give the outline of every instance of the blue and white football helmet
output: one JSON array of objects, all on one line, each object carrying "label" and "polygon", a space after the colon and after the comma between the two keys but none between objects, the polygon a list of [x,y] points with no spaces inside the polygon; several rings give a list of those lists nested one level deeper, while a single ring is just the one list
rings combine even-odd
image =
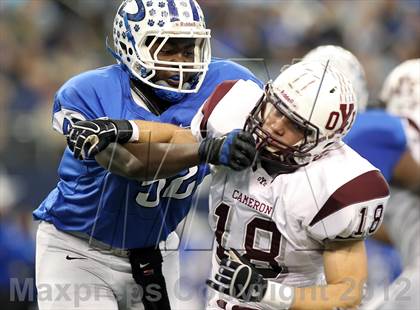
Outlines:
[{"label": "blue and white football helmet", "polygon": [[[201,9],[195,0],[125,0],[120,6],[114,20],[113,29],[113,35],[115,50],[113,54],[121,64],[125,66],[133,77],[158,90],[170,91],[172,93],[196,93],[202,84],[211,60],[210,36],[210,30],[206,28],[204,17]],[[194,58],[193,62],[158,61],[158,54],[167,41],[172,38],[190,38],[195,39]],[[176,72],[180,78],[178,87],[172,87],[159,81],[152,81],[158,70]],[[194,81],[183,81],[184,73],[194,73]],[[156,42],[160,42],[158,47],[152,55],[151,48]]]}]

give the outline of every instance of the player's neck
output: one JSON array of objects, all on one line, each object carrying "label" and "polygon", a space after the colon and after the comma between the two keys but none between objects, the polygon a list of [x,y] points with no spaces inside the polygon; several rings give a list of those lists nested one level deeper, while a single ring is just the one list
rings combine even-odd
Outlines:
[{"label": "player's neck", "polygon": [[144,103],[153,114],[157,115],[161,114],[168,109],[171,105],[169,102],[165,101],[157,96],[155,94],[151,87],[137,80],[131,79],[130,84],[131,89],[141,98]]},{"label": "player's neck", "polygon": [[269,160],[264,158],[261,158],[261,166],[267,173],[269,175],[274,179],[277,176],[281,174],[287,174],[295,172],[297,168],[288,167],[286,166],[280,165],[273,160]]}]

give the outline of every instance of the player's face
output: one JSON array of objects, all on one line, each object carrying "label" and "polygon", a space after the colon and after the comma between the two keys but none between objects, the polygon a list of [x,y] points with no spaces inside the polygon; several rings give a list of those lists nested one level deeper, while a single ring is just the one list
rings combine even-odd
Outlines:
[{"label": "player's face", "polygon": [[[270,134],[271,137],[279,141],[283,144],[290,146],[293,146],[304,138],[304,130],[285,116],[268,101],[263,111],[262,112],[264,117],[263,130]],[[283,150],[284,146],[275,142],[275,141],[271,139],[269,148],[275,151]]]},{"label": "player's face", "polygon": [[[158,60],[164,61],[177,62],[194,62],[194,57],[195,39],[185,38],[175,38],[173,39],[169,39],[166,43],[161,49],[157,55]],[[156,81],[162,80],[167,82],[171,87],[177,88],[179,84],[180,78],[179,73],[174,71],[168,71],[158,70],[153,80]],[[150,50],[153,56],[156,50],[160,46],[161,40],[157,40],[157,42],[152,46]],[[184,73],[184,82],[188,81],[192,78],[193,74],[191,73]],[[178,67],[175,65],[171,67]]]}]

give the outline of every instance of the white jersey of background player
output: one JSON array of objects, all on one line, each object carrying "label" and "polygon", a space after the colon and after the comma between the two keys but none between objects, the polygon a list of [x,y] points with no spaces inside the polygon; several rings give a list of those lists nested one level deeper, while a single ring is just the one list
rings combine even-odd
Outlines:
[{"label": "white jersey of background player", "polygon": [[[420,190],[420,79],[420,59],[413,59],[404,62],[396,67],[388,76],[385,81],[381,93],[381,100],[386,103],[387,111],[392,114],[401,117],[405,122],[404,128],[406,140],[406,146],[418,166],[411,165],[410,169],[417,170],[418,180],[411,180],[410,188],[419,194]],[[420,245],[417,238],[420,234],[420,199],[419,195],[414,195],[405,190],[404,194],[400,192],[404,189],[400,187],[393,189],[392,206],[385,218],[387,226],[386,228],[399,251],[402,256],[403,262],[405,266],[414,262],[419,266],[420,252]],[[417,222],[412,222],[415,218]],[[418,275],[420,272],[420,266],[419,267]]]},{"label": "white jersey of background player", "polygon": [[[389,74],[384,83],[381,93],[381,99],[386,105],[388,113],[399,116],[405,121],[404,131],[405,141],[405,146],[412,158],[411,162],[408,156],[401,156],[400,162],[405,161],[404,168],[413,171],[406,176],[407,182],[399,182],[405,186],[392,187],[392,194],[384,221],[383,227],[388,238],[397,249],[402,258],[403,270],[400,276],[383,292],[376,292],[371,301],[365,305],[363,309],[371,310],[420,309],[420,298],[418,292],[420,288],[420,244],[418,238],[420,234],[420,197],[408,189],[416,191],[420,188],[420,80],[420,59],[412,59],[404,62],[398,66]],[[415,175],[417,170],[417,181],[409,175]]]},{"label": "white jersey of background player", "polygon": [[384,83],[381,93],[381,100],[386,103],[388,112],[406,119],[408,123],[406,130],[408,146],[415,160],[420,164],[420,58],[416,59],[408,60],[397,66],[388,76]]},{"label": "white jersey of background player", "polygon": [[[381,223],[389,194],[387,185],[379,171],[342,142],[341,138],[348,132],[355,118],[357,107],[351,83],[335,68],[319,62],[301,62],[288,68],[272,83],[268,83],[264,92],[251,82],[235,81],[222,83],[192,121],[192,132],[199,138],[221,135],[233,128],[243,127],[257,138],[259,154],[256,166],[239,173],[226,169],[214,168],[210,194],[210,224],[215,233],[215,243],[212,278],[209,285],[223,294],[211,292],[208,309],[227,309],[236,304],[257,309],[275,308],[324,309],[358,306],[362,297],[362,288],[367,275],[366,258],[363,239],[377,230]],[[253,269],[226,259],[230,249],[237,250],[243,262],[252,262]],[[250,285],[269,284],[267,289],[256,290]]]},{"label": "white jersey of background player", "polygon": [[[412,151],[420,152],[418,126],[414,125],[420,117],[420,111],[415,112],[414,93],[420,70],[419,61],[409,61],[398,67],[388,78],[385,84],[382,98],[384,102],[388,102],[388,111],[376,108],[366,110],[368,94],[366,79],[362,64],[358,60],[351,52],[339,46],[323,45],[312,50],[304,56],[304,60],[312,60],[329,61],[342,70],[352,83],[358,100],[358,114],[355,122],[351,130],[344,140],[353,149],[379,169],[387,180],[406,188],[410,188],[417,183],[414,179],[420,180],[420,170],[413,157],[419,156]],[[408,290],[406,272],[402,272],[404,279],[400,278],[390,286],[386,279],[391,279],[392,275],[387,267],[392,265],[393,261],[389,259],[389,250],[381,243],[390,239],[404,260],[404,268],[410,265],[418,255],[417,237],[420,233],[420,209],[412,206],[420,205],[418,198],[410,193],[393,188],[384,219],[384,223],[373,237],[381,242],[370,239],[366,245],[371,256],[368,255],[369,278],[368,283],[369,289],[364,300],[364,309],[374,310],[383,304],[390,304],[388,309],[404,309],[404,304],[391,305],[391,299],[407,299],[406,304],[410,310],[415,300],[412,295],[418,295],[418,284],[415,290],[412,279]],[[398,117],[397,111],[402,111],[411,117],[411,121]],[[406,138],[406,131],[412,138]],[[389,237],[386,232],[392,230]]]}]

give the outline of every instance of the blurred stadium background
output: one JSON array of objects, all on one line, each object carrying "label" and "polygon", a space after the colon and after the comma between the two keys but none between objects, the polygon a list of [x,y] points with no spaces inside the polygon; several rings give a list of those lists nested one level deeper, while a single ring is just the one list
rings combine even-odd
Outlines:
[{"label": "blurred stadium background", "polygon": [[[56,171],[65,143],[64,139],[51,130],[51,107],[54,94],[61,84],[74,75],[86,70],[114,63],[113,59],[105,49],[105,37],[111,33],[113,17],[121,0],[0,0],[0,309],[37,309],[33,302],[10,303],[10,278],[23,280],[34,276],[34,234],[37,224],[32,221],[31,212],[54,186],[57,180]],[[321,44],[339,44],[352,51],[360,59],[366,70],[370,91],[370,104],[375,105],[377,92],[387,73],[402,60],[420,57],[420,0],[394,1],[365,0],[352,1],[218,0],[198,0],[206,14],[208,26],[212,29],[213,56],[235,59],[252,70],[263,80],[276,76],[283,65],[288,64],[295,58],[300,58],[309,50]],[[196,280],[185,272],[187,287],[192,294],[184,295],[191,309],[198,309],[203,290],[203,281],[207,272],[203,259],[207,260],[209,268],[208,252],[202,251],[184,251],[182,264],[195,265]],[[209,244],[208,231],[199,229],[206,226],[206,199],[201,199],[200,209],[194,217],[194,240],[190,240],[189,249],[205,244]],[[384,275],[378,281],[398,273],[398,258],[392,258],[387,251],[389,262],[378,259],[378,263],[383,265]]]}]

